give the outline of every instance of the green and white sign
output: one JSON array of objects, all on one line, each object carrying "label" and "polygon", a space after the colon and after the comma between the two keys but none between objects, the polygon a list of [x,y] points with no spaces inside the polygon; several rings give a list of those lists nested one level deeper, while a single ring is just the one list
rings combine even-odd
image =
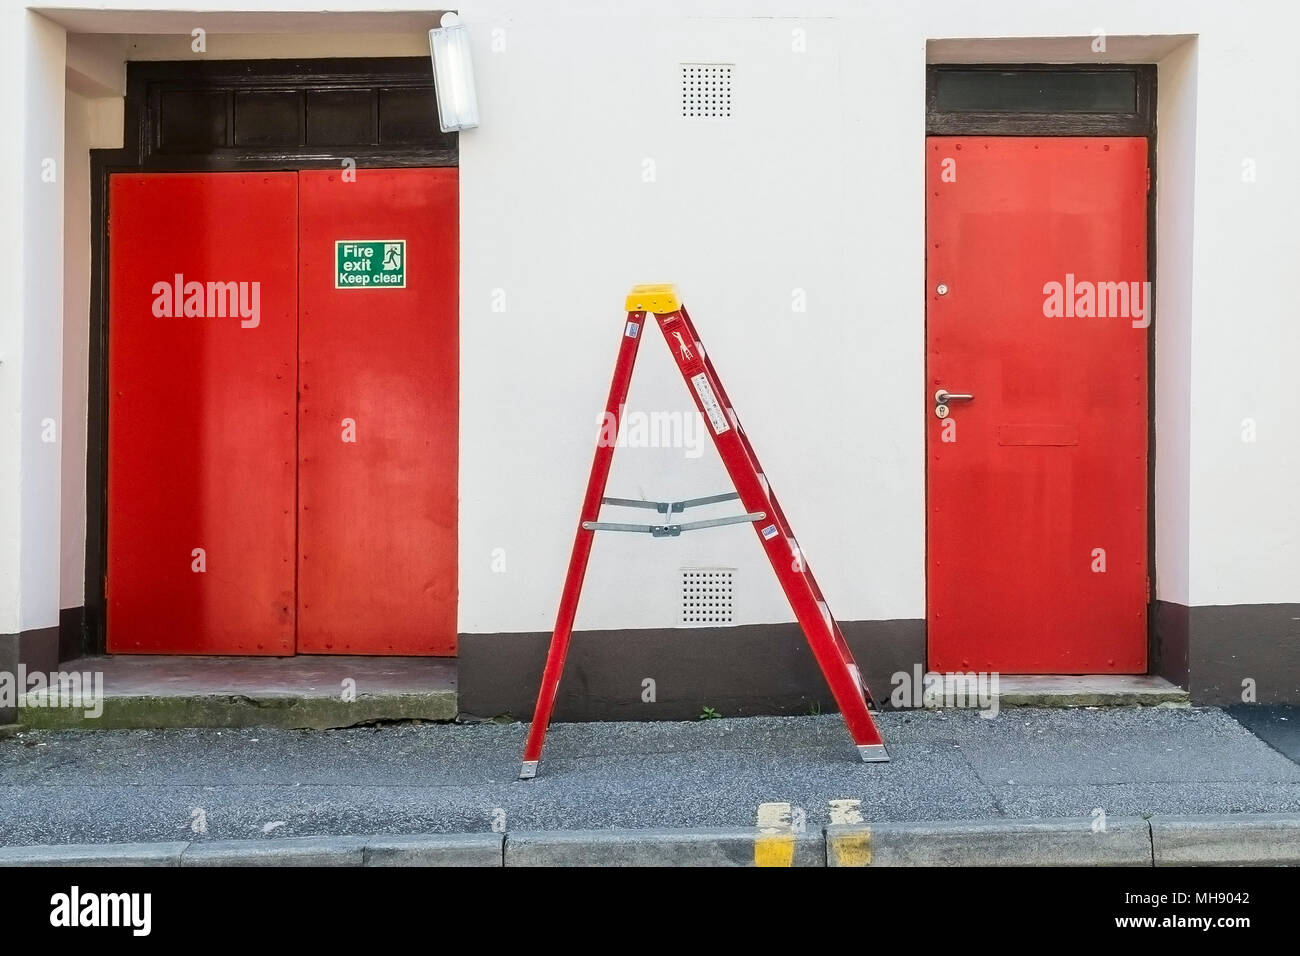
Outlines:
[{"label": "green and white sign", "polygon": [[372,240],[336,240],[336,289],[393,288],[404,288],[406,275],[406,240],[388,239]]}]

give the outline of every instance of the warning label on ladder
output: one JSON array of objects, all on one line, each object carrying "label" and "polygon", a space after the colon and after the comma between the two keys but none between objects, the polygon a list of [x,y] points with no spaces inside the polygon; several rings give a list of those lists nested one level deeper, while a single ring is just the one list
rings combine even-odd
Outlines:
[{"label": "warning label on ladder", "polygon": [[701,373],[691,378],[692,384],[710,421],[715,434],[721,434],[729,430],[730,426],[717,400],[705,373]]}]

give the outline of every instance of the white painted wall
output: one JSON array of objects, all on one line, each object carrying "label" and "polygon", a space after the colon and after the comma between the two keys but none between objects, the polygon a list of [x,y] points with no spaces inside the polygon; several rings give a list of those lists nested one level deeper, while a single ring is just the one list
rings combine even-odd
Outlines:
[{"label": "white painted wall", "polygon": [[[1215,32],[1205,31],[1198,45],[1197,177],[1195,195],[1191,423],[1190,594],[1197,605],[1300,601],[1300,423],[1291,386],[1300,365],[1300,305],[1294,290],[1300,247],[1295,215],[1300,208],[1300,185],[1291,167],[1300,145],[1300,112],[1295,99],[1300,86],[1300,66],[1289,38],[1300,24],[1300,6],[1279,5],[1269,26],[1233,7],[1215,7]],[[1242,162],[1249,157],[1257,162],[1257,183],[1242,182]],[[1254,443],[1242,442],[1243,419],[1255,421],[1259,435]]]},{"label": "white painted wall", "polygon": [[[1292,219],[1297,197],[1283,157],[1300,145],[1295,96],[1300,80],[1287,44],[1300,14],[1287,4],[1089,5],[1086,19],[1060,5],[771,3],[744,19],[733,4],[692,4],[622,3],[616,16],[598,15],[593,4],[552,5],[533,14],[510,0],[485,0],[460,6],[474,30],[483,129],[462,137],[463,258],[462,627],[465,631],[546,629],[552,616],[590,453],[589,410],[599,407],[615,344],[620,287],[633,281],[673,279],[681,284],[836,612],[842,618],[923,617],[923,108],[927,39],[1009,37],[1025,58],[1088,62],[1097,25],[1112,34],[1106,59],[1161,60],[1157,418],[1157,582],[1163,599],[1195,604],[1300,601],[1300,498],[1286,491],[1300,476],[1300,446],[1285,373],[1300,363],[1297,310],[1283,275],[1300,250]],[[743,621],[789,619],[753,541],[739,528],[686,544],[600,539],[578,626],[652,626],[673,624],[673,569],[693,559],[741,566]],[[693,125],[674,114],[678,62],[736,62],[736,118],[724,127]],[[610,485],[617,494],[639,494],[628,455]],[[512,556],[507,575],[493,575],[488,554],[496,546]],[[790,314],[790,289],[808,289],[810,312]],[[1251,156],[1261,169],[1257,183],[1241,183],[1240,162]],[[563,329],[565,351],[550,348],[541,320]],[[520,497],[516,472],[526,461],[535,496]],[[509,312],[491,313],[490,293],[507,288]],[[658,161],[658,182],[640,181],[645,156]],[[808,53],[789,52],[795,29],[807,30]],[[1240,441],[1245,416],[1258,422],[1258,442]],[[654,497],[665,482],[651,466],[643,490]]]},{"label": "white painted wall", "polygon": [[[23,144],[24,168],[23,270],[22,503],[22,547],[20,631],[48,627],[58,624],[59,561],[57,539],[46,530],[58,527],[60,502],[60,463],[66,425],[62,418],[62,287],[64,160],[64,104],[60,88],[65,72],[65,34],[62,28],[43,17],[27,13],[25,58],[27,112]],[[48,168],[56,170],[54,177],[43,175]]]},{"label": "white painted wall", "polygon": [[[1296,7],[1262,0],[1225,7],[1210,0],[1136,7],[1125,0],[1096,1],[1085,10],[1030,0],[978,5],[942,0],[912,7],[845,0],[769,0],[765,3],[565,0],[540,7],[515,0],[468,0],[459,7],[473,33],[483,128],[461,136],[462,257],[461,630],[545,630],[551,626],[617,340],[623,291],[635,281],[679,282],[831,603],[840,619],[924,617],[923,142],[926,41],[956,53],[958,40],[997,38],[1031,58],[1088,61],[1095,27],[1112,35],[1107,57],[1161,61],[1158,159],[1157,562],[1159,597],[1191,604],[1300,601],[1300,497],[1288,492],[1300,475],[1300,439],[1291,406],[1300,354],[1300,324],[1287,282],[1300,255],[1287,157],[1300,150],[1296,103],[1300,69],[1288,44],[1300,22]],[[271,0],[252,13],[236,0],[204,0],[209,13],[186,12],[193,0],[109,0],[90,10],[71,0],[50,0],[51,17],[79,32],[179,35],[133,37],[133,57],[171,57],[199,21],[213,34],[249,34],[210,44],[219,56],[421,53],[431,13],[403,0]],[[662,627],[676,622],[676,569],[687,563],[737,566],[739,618],[746,623],[790,618],[750,531],[742,526],[664,542],[603,536],[597,544],[579,627]],[[688,461],[679,450],[621,450],[609,492],[664,498],[720,490],[726,481],[711,455]],[[676,114],[679,61],[735,62],[735,116],[728,124],[688,123]],[[690,408],[656,338],[647,339],[631,407],[649,411]],[[0,596],[16,566],[16,465],[0,466]],[[0,179],[0,214],[24,195],[8,175]],[[0,448],[17,448],[15,424],[0,420]],[[1241,442],[1242,418],[1256,420],[1257,441]],[[806,290],[808,312],[791,311],[792,290]],[[0,398],[11,408],[12,384],[0,366]],[[1256,160],[1257,182],[1241,182],[1241,162]],[[506,573],[492,572],[492,549],[505,549]],[[23,520],[50,521],[34,499]],[[806,53],[793,52],[794,30],[805,30]],[[506,312],[492,311],[494,291],[505,291]],[[655,181],[642,181],[646,160],[654,161]],[[69,341],[66,363],[82,361]],[[0,69],[17,76],[12,54]]]},{"label": "white painted wall", "polygon": [[1157,195],[1156,264],[1155,381],[1155,591],[1158,598],[1190,606],[1190,541],[1191,381],[1193,240],[1195,235],[1195,196],[1197,104],[1196,40],[1191,40],[1160,60],[1158,75],[1157,153],[1156,183]]},{"label": "white painted wall", "polygon": [[60,430],[62,347],[61,317],[64,33],[57,24],[23,9],[6,8],[0,15],[0,56],[3,60],[5,87],[11,94],[3,109],[8,148],[0,151],[0,250],[8,278],[6,305],[0,323],[0,634],[53,626],[58,618],[59,440],[45,441],[52,420],[56,439]]},{"label": "white painted wall", "polygon": [[74,608],[83,605],[86,531],[86,447],[87,443],[90,281],[90,181],[89,152],[93,130],[93,99],[68,91],[65,104],[65,183],[64,228],[66,243],[64,251],[62,420],[64,424],[61,467],[60,544],[60,608]]},{"label": "white painted wall", "polygon": [[[868,80],[859,65],[874,43],[865,33],[825,21],[809,24],[808,52],[791,52],[793,21],[613,17],[594,24],[580,18],[516,15],[505,32],[506,50],[492,53],[493,17],[472,10],[483,127],[462,137],[462,630],[547,630],[553,616],[620,330],[623,292],[636,281],[677,281],[832,607],[842,619],[916,617],[923,615],[923,416],[904,404],[923,395],[921,224],[899,223],[890,207],[909,182],[919,183],[923,126],[920,95],[898,109],[907,132],[888,149],[870,147],[868,99],[842,92]],[[790,613],[750,529],[740,526],[663,541],[610,535],[598,538],[579,619],[579,627],[672,626],[678,605],[676,568],[690,563],[738,567],[738,619],[749,623],[790,619]],[[676,456],[631,449],[617,455],[609,490],[620,497],[682,497],[727,489],[712,450],[692,468]],[[729,122],[684,122],[677,112],[680,61],[736,62],[734,118]],[[630,405],[639,409],[689,409],[690,401],[655,332],[647,337]],[[507,574],[491,571],[493,548],[506,549]],[[490,311],[496,288],[507,292],[507,312]],[[794,290],[806,291],[807,312],[792,312]],[[519,464],[527,461],[528,489],[521,489]],[[642,179],[646,162],[654,163],[655,181]]]},{"label": "white painted wall", "polygon": [[[21,495],[23,330],[22,311],[11,307],[0,311],[0,634],[17,632],[20,608],[21,525],[22,505]],[[22,218],[24,193],[29,186],[23,174],[24,157],[19,149],[0,150],[0,237],[0,260],[21,266],[23,250]],[[23,77],[13,65],[22,63],[25,39],[25,17],[21,11],[0,12],[0,63],[7,64],[7,79],[20,82]],[[0,101],[5,128],[22,130],[26,109],[20,96],[14,95]]]}]

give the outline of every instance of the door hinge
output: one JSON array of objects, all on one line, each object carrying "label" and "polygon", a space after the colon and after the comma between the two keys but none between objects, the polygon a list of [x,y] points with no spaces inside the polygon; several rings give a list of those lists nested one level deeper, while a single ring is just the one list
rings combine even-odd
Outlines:
[{"label": "door hinge", "polygon": [[1147,575],[1145,581],[1146,603],[1149,605],[1151,601],[1151,580],[1149,575]]},{"label": "door hinge", "polygon": [[1145,170],[1145,175],[1146,179],[1145,188],[1147,194],[1149,194],[1151,186],[1151,170],[1149,166]]}]

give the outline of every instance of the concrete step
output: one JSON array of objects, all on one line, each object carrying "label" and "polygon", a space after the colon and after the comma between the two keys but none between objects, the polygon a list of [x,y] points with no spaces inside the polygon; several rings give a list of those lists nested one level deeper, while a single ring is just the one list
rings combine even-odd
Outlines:
[{"label": "concrete step", "polygon": [[[273,727],[289,729],[327,729],[401,720],[448,721],[457,717],[457,665],[454,659],[398,657],[302,656],[283,658],[247,657],[135,656],[87,656],[59,664],[62,674],[81,676],[53,691],[49,688],[28,690],[19,700],[19,724],[34,729],[112,729]],[[74,687],[81,696],[68,699]]]},{"label": "concrete step", "polygon": [[1104,707],[1139,706],[1190,707],[1190,692],[1158,676],[1098,675],[1041,676],[1037,675],[1000,675],[998,698],[1001,707]]}]

